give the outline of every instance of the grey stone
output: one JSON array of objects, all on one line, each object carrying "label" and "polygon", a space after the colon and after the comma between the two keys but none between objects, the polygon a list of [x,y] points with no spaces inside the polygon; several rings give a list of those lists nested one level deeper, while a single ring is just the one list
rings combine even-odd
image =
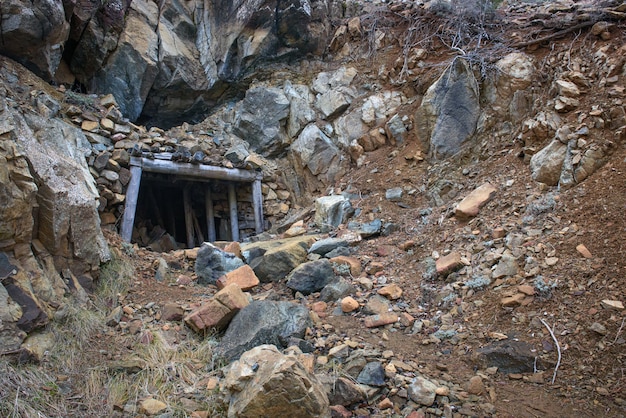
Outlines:
[{"label": "grey stone", "polygon": [[556,186],[560,178],[563,164],[567,151],[567,146],[558,140],[552,140],[548,145],[531,157],[530,163],[531,175],[534,180],[552,186]]},{"label": "grey stone", "polygon": [[517,263],[515,259],[512,255],[507,254],[503,254],[500,260],[492,274],[492,278],[496,279],[509,276],[514,276],[518,271],[518,267]]},{"label": "grey stone", "polygon": [[325,256],[331,252],[340,248],[348,248],[348,242],[340,238],[326,238],[317,241],[311,245],[308,251],[309,253],[318,254],[322,256]]},{"label": "grey stone", "polygon": [[293,156],[298,167],[302,170],[306,169],[319,182],[324,186],[332,184],[345,173],[346,167],[342,154],[338,147],[333,143],[329,137],[314,124],[310,124],[302,130],[298,137],[291,145],[290,149]]},{"label": "grey stone", "polygon": [[323,230],[327,230],[331,228],[335,228],[341,224],[345,223],[354,212],[354,210],[349,199],[341,195],[334,195],[332,196],[324,196],[317,199],[315,205],[316,209],[315,218],[315,223]]},{"label": "grey stone", "polygon": [[325,286],[321,291],[319,296],[320,300],[327,302],[336,301],[342,298],[351,294],[355,293],[356,289],[350,282],[343,278],[338,278]]},{"label": "grey stone", "polygon": [[525,373],[533,371],[535,360],[537,353],[533,346],[523,341],[505,340],[500,342],[478,349],[474,357],[480,366],[484,368],[491,367],[498,367],[499,372],[508,373]]},{"label": "grey stone", "polygon": [[420,405],[431,406],[434,402],[436,397],[436,393],[437,385],[429,380],[421,376],[417,376],[408,386],[408,394],[410,399]]},{"label": "grey stone", "polygon": [[323,374],[318,376],[319,379],[325,387],[327,395],[331,404],[347,406],[366,400],[366,393],[361,387],[350,379],[340,376],[339,377]]},{"label": "grey stone", "polygon": [[236,359],[247,350],[262,344],[272,344],[278,347],[285,347],[290,337],[303,338],[307,327],[312,326],[307,307],[287,302],[267,301],[254,301],[240,311],[231,322],[225,334],[216,349],[216,355],[230,361]]},{"label": "grey stone", "polygon": [[385,386],[385,374],[384,369],[381,363],[377,361],[367,363],[359,374],[357,378],[357,382],[363,384],[371,386],[376,386],[378,387]]},{"label": "grey stone", "polygon": [[205,242],[199,249],[195,265],[195,271],[198,277],[198,284],[215,284],[220,277],[226,273],[234,270],[244,265],[243,261],[231,253],[226,252],[216,247],[212,243]]},{"label": "grey stone", "polygon": [[365,305],[362,309],[362,312],[367,315],[380,315],[388,313],[391,308],[391,304],[388,299],[378,294],[374,294],[374,295],[370,297]]},{"label": "grey stone", "polygon": [[397,188],[387,189],[385,193],[385,198],[390,201],[394,202],[401,201],[403,193],[403,189],[400,187],[395,187]]},{"label": "grey stone", "polygon": [[385,126],[388,138],[390,138],[398,145],[404,144],[407,138],[408,132],[400,116],[396,114],[387,122]]},{"label": "grey stone", "polygon": [[382,221],[380,219],[376,219],[368,223],[363,224],[356,222],[350,222],[348,225],[348,229],[357,232],[362,238],[366,238],[381,234],[382,225]]},{"label": "grey stone", "polygon": [[321,290],[336,277],[332,266],[329,260],[325,258],[315,261],[304,263],[295,268],[287,277],[287,281],[286,285],[291,289],[306,295]]},{"label": "grey stone", "polygon": [[244,162],[246,158],[250,155],[247,149],[244,144],[237,144],[226,151],[225,155],[224,153],[225,158],[235,164],[239,164]]},{"label": "grey stone", "polygon": [[418,136],[425,141],[424,146],[432,157],[443,158],[453,155],[460,151],[461,145],[471,138],[476,129],[480,113],[479,93],[478,84],[473,74],[470,64],[465,59],[456,59],[453,63],[427,91],[417,112],[416,116]]},{"label": "grey stone", "polygon": [[245,97],[237,109],[233,129],[233,133],[248,142],[251,150],[265,156],[274,156],[280,154],[288,145],[287,138],[281,127],[281,122],[287,118],[289,110],[289,101],[281,89],[273,88],[257,87],[247,91]]}]

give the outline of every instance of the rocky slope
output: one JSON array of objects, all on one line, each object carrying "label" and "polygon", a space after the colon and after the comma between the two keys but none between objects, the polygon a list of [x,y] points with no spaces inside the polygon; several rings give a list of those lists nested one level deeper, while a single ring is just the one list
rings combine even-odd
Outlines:
[{"label": "rocky slope", "polygon": [[[229,23],[212,21],[216,5],[143,2],[65,5],[64,14],[46,12],[45,42],[20,53],[3,23],[3,50],[50,80],[59,73],[60,49],[79,82],[114,96],[90,96],[48,86],[10,59],[2,58],[2,196],[2,341],[4,356],[50,363],[42,397],[58,408],[50,416],[97,415],[362,416],[505,416],[623,416],[623,251],[624,93],[623,5],[608,1],[601,4],[560,2],[540,4],[514,3],[493,11],[481,3],[367,4],[337,12],[331,2],[266,7],[242,2]],[[121,243],[115,235],[130,177],[129,156],[165,153],[194,156],[202,164],[259,169],[263,174],[264,210],[273,229],[250,242],[159,253]],[[93,363],[64,364],[58,361],[64,335],[50,324],[73,322],[77,304],[107,315],[83,337]],[[246,92],[198,124],[148,129],[130,122],[140,117],[169,124],[201,115],[212,101],[226,93],[226,86]],[[93,34],[111,38],[110,51],[94,53],[91,69],[78,59],[82,46]],[[135,241],[158,251],[178,247],[177,241],[137,227]],[[314,57],[262,66],[264,60],[324,51],[324,61]],[[3,22],[29,16],[13,2],[2,4]],[[126,278],[129,288],[104,298],[101,287]],[[153,62],[131,51],[149,51],[142,42],[158,44]],[[15,399],[14,378],[1,393],[5,400]],[[277,24],[288,14],[307,28]],[[260,16],[269,10],[275,24],[269,32]],[[16,403],[13,408],[23,414],[40,408]],[[118,270],[125,259],[134,264],[135,273]],[[188,49],[194,61],[171,58]],[[212,30],[220,41],[201,43]],[[230,57],[217,66],[215,56]],[[296,27],[299,39],[285,31]],[[233,363],[219,368],[219,358]],[[76,395],[86,400],[72,407]]]}]

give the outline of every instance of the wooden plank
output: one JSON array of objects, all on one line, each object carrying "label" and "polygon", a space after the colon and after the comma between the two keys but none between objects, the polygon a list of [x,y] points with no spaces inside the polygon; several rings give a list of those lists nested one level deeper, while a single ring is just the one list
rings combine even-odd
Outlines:
[{"label": "wooden plank", "polygon": [[183,197],[184,211],[185,221],[187,240],[187,248],[195,248],[195,242],[193,220],[191,203],[190,190],[190,186],[188,185],[183,188]]},{"label": "wooden plank", "polygon": [[204,236],[200,227],[198,219],[194,211],[193,210],[192,214],[193,222],[195,230],[196,235],[198,238],[198,246],[202,245],[203,242],[205,242]]},{"label": "wooden plank", "polygon": [[228,183],[228,190],[229,210],[230,214],[231,236],[231,241],[239,241],[238,211],[237,207],[236,192],[234,183]]},{"label": "wooden plank", "polygon": [[254,213],[255,227],[255,231],[257,235],[263,232],[263,200],[261,184],[261,180],[257,178],[252,184],[252,204]]},{"label": "wooden plank", "polygon": [[214,207],[212,197],[211,187],[207,185],[205,195],[205,210],[207,226],[207,236],[209,242],[215,242],[217,238],[216,236]]},{"label": "wooden plank", "polygon": [[141,166],[130,166],[131,178],[127,188],[125,206],[122,224],[120,234],[123,240],[127,242],[130,242],[132,238],[132,232],[134,224],[134,220],[136,212],[139,190],[141,180],[142,170]]},{"label": "wooden plank", "polygon": [[173,174],[198,178],[205,178],[235,181],[253,182],[261,177],[260,173],[246,170],[225,168],[206,165],[175,162],[163,160],[152,160],[144,158],[135,157],[131,157],[131,165],[140,166],[145,171],[166,174]]}]

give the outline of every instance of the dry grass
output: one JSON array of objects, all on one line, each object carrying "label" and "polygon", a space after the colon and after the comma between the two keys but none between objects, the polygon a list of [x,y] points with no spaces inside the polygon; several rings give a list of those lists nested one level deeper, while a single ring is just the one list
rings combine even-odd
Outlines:
[{"label": "dry grass", "polygon": [[131,416],[135,414],[138,401],[147,397],[158,399],[168,404],[168,412],[175,417],[186,417],[191,413],[182,406],[181,398],[193,399],[201,410],[206,410],[214,417],[225,416],[224,407],[217,394],[207,393],[205,379],[215,372],[212,353],[215,339],[208,336],[201,338],[194,335],[176,344],[170,343],[158,329],[150,331],[153,336],[151,344],[141,344],[134,338],[122,335],[114,335],[116,345],[127,348],[132,359],[143,367],[135,373],[116,366],[112,360],[93,362],[102,357],[92,345],[105,334],[111,334],[111,328],[106,326],[106,315],[119,303],[120,297],[127,293],[136,277],[130,257],[122,252],[113,250],[113,259],[102,267],[97,290],[85,304],[69,298],[63,317],[53,322],[43,331],[53,333],[56,343],[41,364],[15,364],[5,360],[0,361],[0,416],[14,418],[51,417],[71,417]]}]

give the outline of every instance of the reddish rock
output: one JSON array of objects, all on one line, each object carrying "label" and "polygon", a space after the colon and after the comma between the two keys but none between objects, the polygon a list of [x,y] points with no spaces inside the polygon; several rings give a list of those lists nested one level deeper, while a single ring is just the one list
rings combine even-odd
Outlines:
[{"label": "reddish rock", "polygon": [[479,212],[480,208],[490,200],[496,192],[496,188],[489,183],[485,183],[473,191],[461,201],[455,209],[455,216],[460,220],[467,220],[476,216]]},{"label": "reddish rock", "polygon": [[227,244],[226,244],[223,249],[225,251],[233,254],[239,258],[242,259],[242,252],[241,247],[239,242],[231,242]]},{"label": "reddish rock", "polygon": [[425,416],[424,412],[420,411],[414,411],[407,415],[407,418],[425,418]]},{"label": "reddish rock", "polygon": [[350,273],[353,277],[357,277],[361,274],[362,270],[361,264],[359,260],[355,257],[343,256],[338,256],[330,259],[330,263],[335,263],[339,265],[348,265],[350,268]]},{"label": "reddish rock", "polygon": [[222,329],[226,327],[235,314],[244,307],[250,304],[248,298],[236,284],[230,284],[220,291],[209,301],[185,317],[184,322],[197,333],[212,328]]},{"label": "reddish rock", "polygon": [[503,238],[505,235],[506,237],[506,231],[501,227],[497,227],[499,228],[495,228],[492,232],[492,236],[494,239]]},{"label": "reddish rock", "polygon": [[352,414],[345,406],[341,405],[332,405],[334,406],[330,406],[331,417],[334,418],[349,418],[353,415]]},{"label": "reddish rock", "polygon": [[163,307],[161,311],[161,319],[165,321],[178,321],[182,320],[184,315],[184,311],[182,307],[175,303],[166,303]]},{"label": "reddish rock", "polygon": [[403,292],[401,288],[396,284],[390,284],[378,290],[378,294],[387,298],[391,300],[395,300],[401,297]]},{"label": "reddish rock", "polygon": [[452,252],[445,256],[439,258],[436,262],[436,270],[439,275],[444,275],[452,272],[458,270],[464,266],[461,260],[461,254],[457,252]]},{"label": "reddish rock", "polygon": [[522,293],[518,293],[514,295],[507,297],[501,299],[501,302],[502,306],[507,307],[512,307],[519,306],[527,296]]},{"label": "reddish rock", "polygon": [[399,245],[399,248],[404,251],[407,251],[415,247],[416,246],[416,242],[414,240],[410,240],[404,242]]},{"label": "reddish rock", "polygon": [[384,399],[378,403],[378,408],[382,410],[393,408],[393,402],[388,398],[386,398]]},{"label": "reddish rock", "polygon": [[353,298],[349,296],[344,298],[343,298],[341,302],[341,308],[344,313],[352,312],[359,308],[359,303]]},{"label": "reddish rock", "polygon": [[529,296],[533,296],[535,294],[535,290],[533,286],[527,285],[519,285],[517,288],[519,292]]},{"label": "reddish rock", "polygon": [[583,257],[587,258],[591,258],[593,257],[591,253],[586,247],[584,244],[579,244],[576,248],[576,249]]},{"label": "reddish rock", "polygon": [[413,316],[406,312],[402,312],[400,315],[400,322],[403,326],[408,327],[410,327],[414,325],[415,319]]},{"label": "reddish rock", "polygon": [[244,292],[258,286],[260,282],[253,270],[249,265],[244,265],[236,269],[225,274],[217,280],[216,284],[219,289],[223,289],[230,284],[237,284]]},{"label": "reddish rock", "polygon": [[393,313],[385,313],[377,315],[372,315],[365,318],[365,326],[368,328],[378,327],[394,323],[398,320],[398,316]]}]

